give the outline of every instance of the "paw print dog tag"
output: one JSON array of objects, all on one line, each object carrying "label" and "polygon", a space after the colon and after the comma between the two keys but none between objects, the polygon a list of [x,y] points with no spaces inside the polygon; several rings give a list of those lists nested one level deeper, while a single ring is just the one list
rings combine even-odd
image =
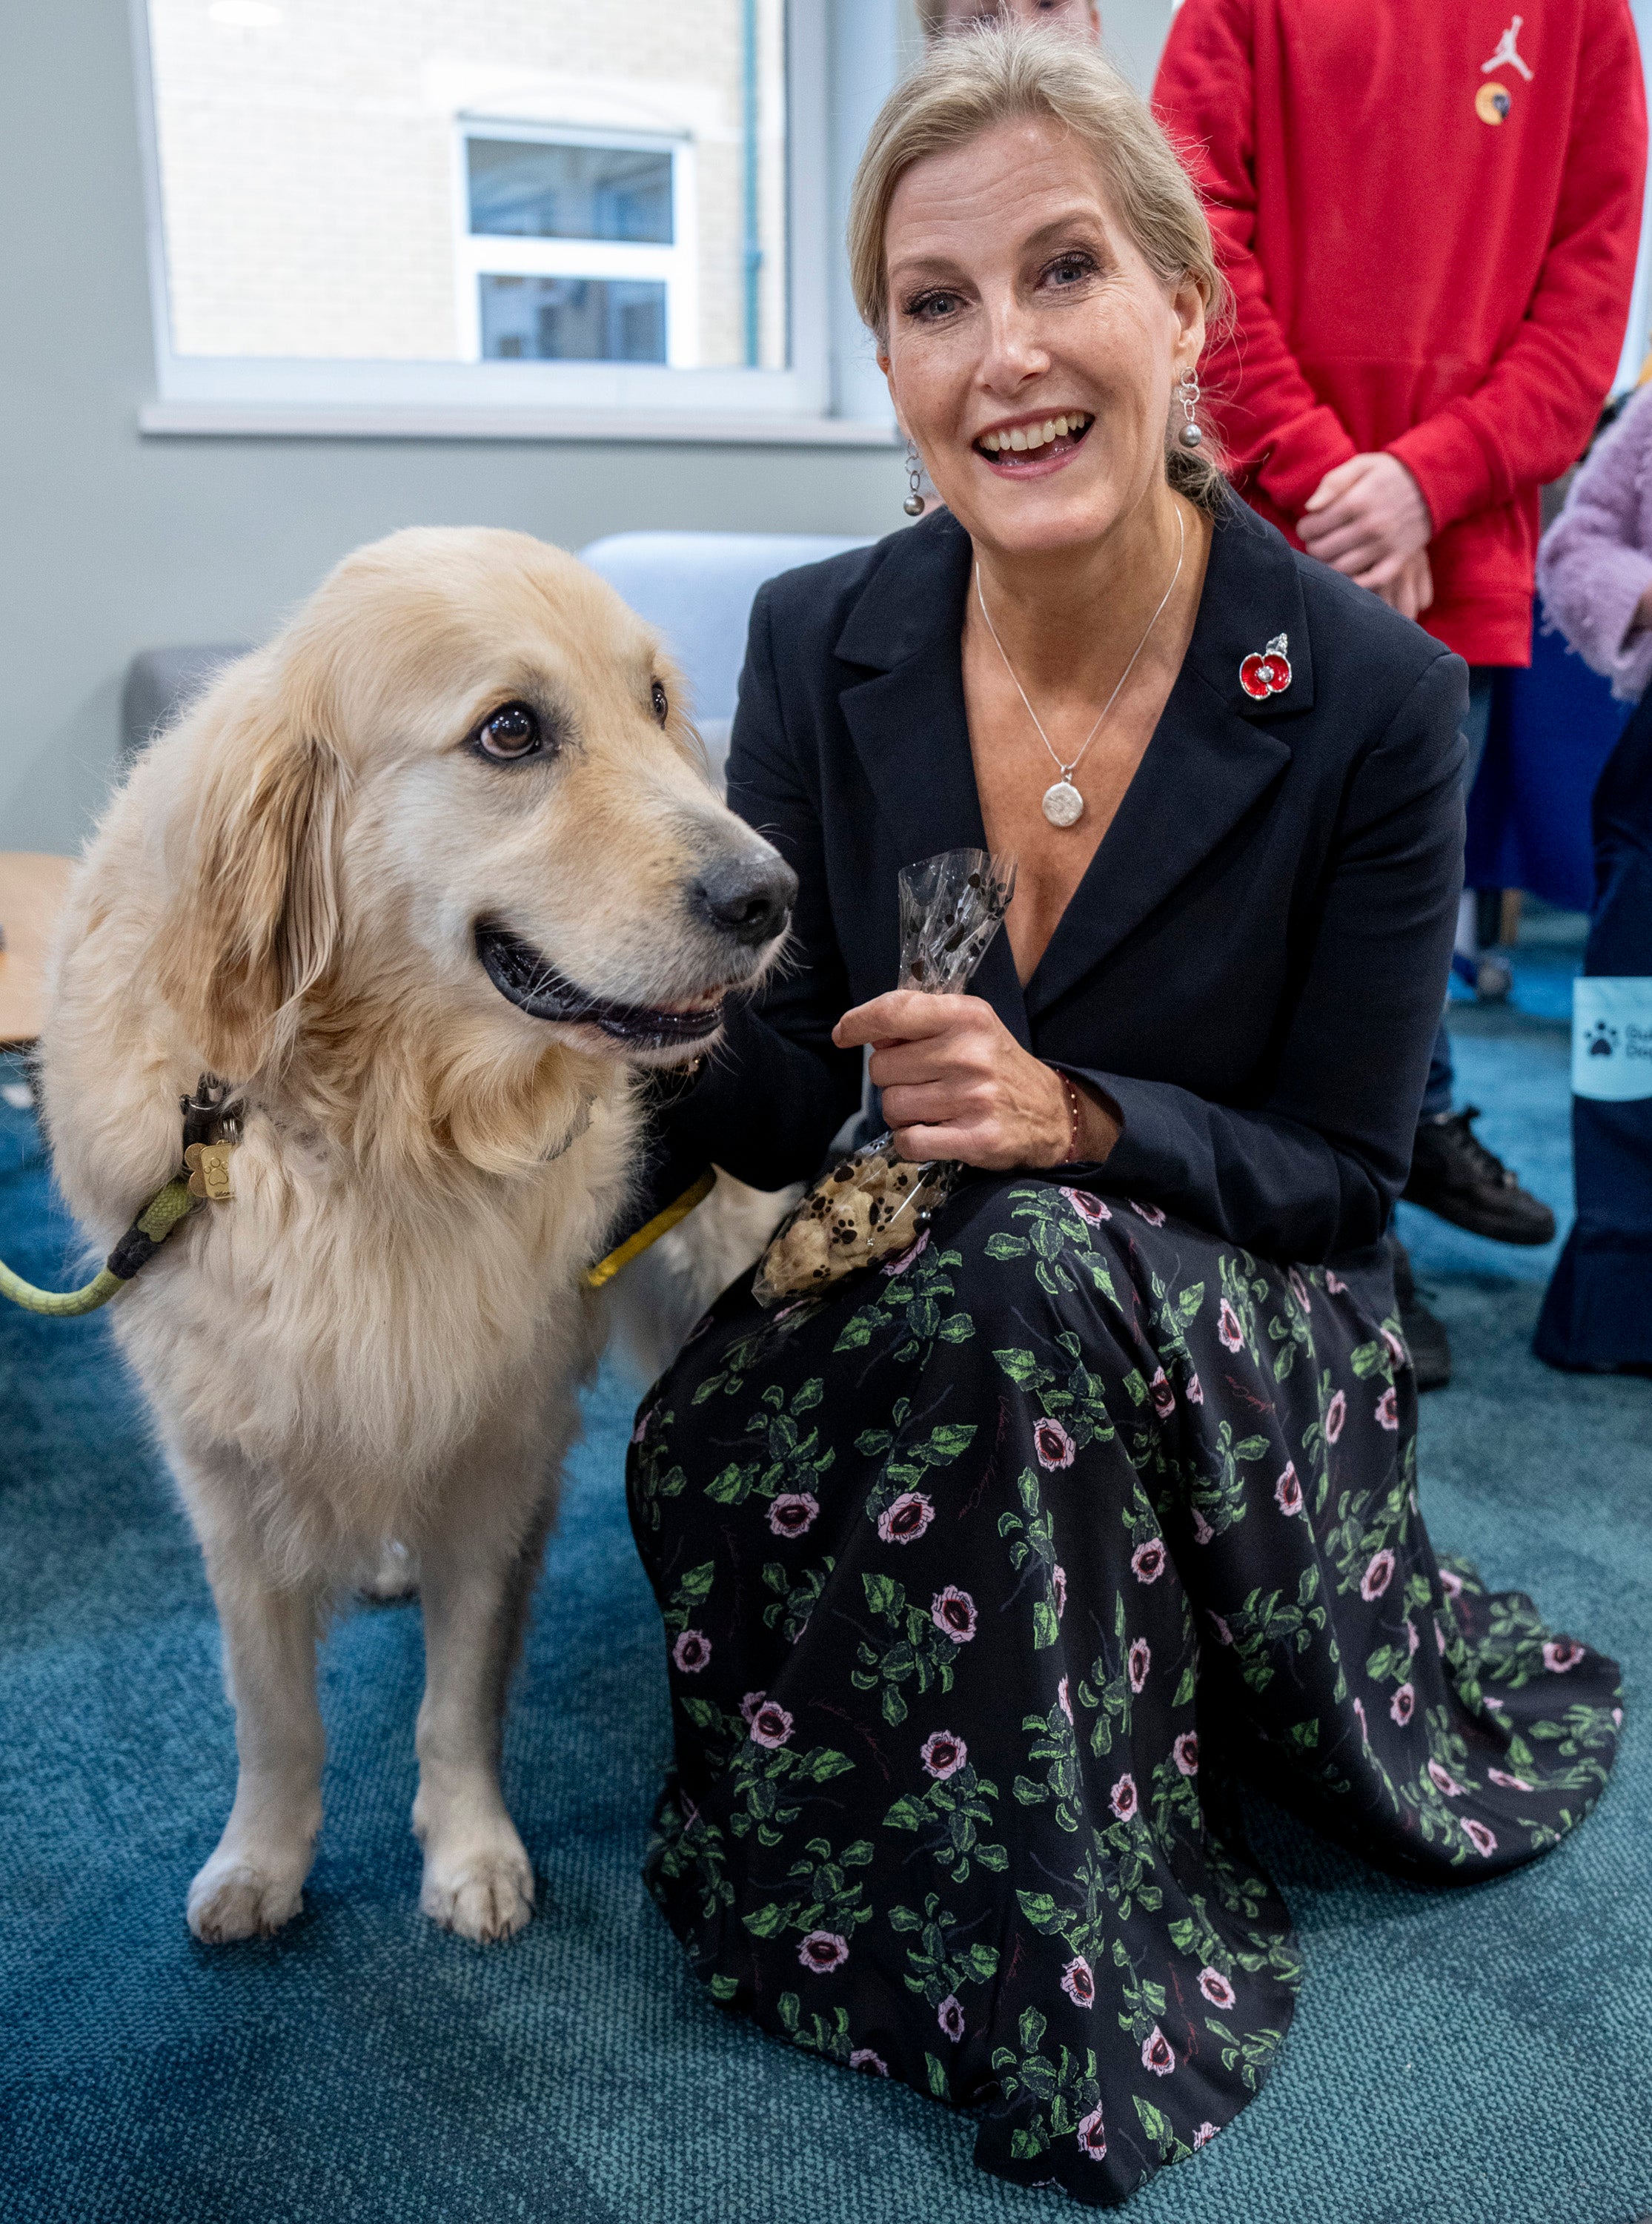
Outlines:
[{"label": "paw print dog tag", "polygon": [[189,1172],[188,1186],[191,1196],[217,1203],[233,1200],[230,1165],[235,1147],[227,1141],[192,1144],[185,1150],[184,1159]]}]

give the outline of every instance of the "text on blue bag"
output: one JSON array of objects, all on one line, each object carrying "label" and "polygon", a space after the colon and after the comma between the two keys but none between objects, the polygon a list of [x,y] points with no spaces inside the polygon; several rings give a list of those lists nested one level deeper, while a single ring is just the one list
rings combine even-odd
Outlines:
[{"label": "text on blue bag", "polygon": [[1580,976],[1573,982],[1573,1094],[1598,1101],[1625,1102],[1652,1098],[1652,977]]}]

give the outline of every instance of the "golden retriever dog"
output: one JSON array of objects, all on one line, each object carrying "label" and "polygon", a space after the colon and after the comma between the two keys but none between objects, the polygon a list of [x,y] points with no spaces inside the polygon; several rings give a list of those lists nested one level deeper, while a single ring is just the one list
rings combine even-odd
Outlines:
[{"label": "golden retriever dog", "polygon": [[271,644],[236,664],[140,760],[90,844],[63,921],[41,1065],[43,1103],[60,1185],[87,1235],[105,1250],[179,1166],[181,1098],[210,1071],[246,1106],[229,1201],[202,1204],[116,1302],[112,1317],[199,1539],[222,1627],[240,1771],[228,1823],[187,1894],[191,1929],[213,1943],[272,1931],[298,1911],[321,1816],[316,1642],[332,1602],[400,1547],[418,1565],[428,1665],[416,1734],[423,1910],[470,1939],[506,1938],[530,1917],[533,1875],[497,1784],[502,1699],[601,1323],[583,1273],[603,1251],[634,1166],[636,1071],[714,1049],[728,992],[753,983],[780,945],[796,886],[788,867],[716,794],[661,644],[610,589],[568,556],[525,536],[489,529],[403,531],[345,559]]}]

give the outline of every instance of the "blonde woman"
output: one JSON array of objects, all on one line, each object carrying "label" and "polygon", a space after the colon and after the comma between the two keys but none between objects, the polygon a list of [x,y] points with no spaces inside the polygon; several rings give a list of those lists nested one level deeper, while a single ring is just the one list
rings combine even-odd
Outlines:
[{"label": "blonde woman", "polygon": [[[947,508],[887,542],[773,582],[756,603],[730,762],[730,799],[783,849],[799,877],[792,963],[668,1120],[678,1166],[712,1159],[766,1187],[811,1173],[869,1072],[905,1154],[962,1160],[966,1177],[908,1256],[772,1316],[733,1286],[643,1406],[628,1473],[634,1530],[665,1616],[677,1744],[647,1880],[714,1997],[800,2046],[982,2113],[975,2154],[984,2169],[1105,2206],[1220,2132],[1267,2076],[1291,2016],[1299,1961],[1287,1912],[1237,1827],[1232,1786],[1248,1772],[1379,1863],[1442,1882],[1486,1877],[1552,1846],[1598,1796],[1615,1748],[1616,1668],[1433,1551],[1416,1499],[1416,1393],[1380,1239],[1402,1183],[1450,956],[1461,850],[1461,661],[1226,497],[1198,410],[1197,366],[1221,293],[1203,213],[1146,109],[1098,54],[1053,33],[995,30],[937,45],[877,121],[854,193],[850,260],[899,414]],[[961,844],[1016,851],[1021,876],[1003,934],[963,998],[895,993],[898,869]]]}]

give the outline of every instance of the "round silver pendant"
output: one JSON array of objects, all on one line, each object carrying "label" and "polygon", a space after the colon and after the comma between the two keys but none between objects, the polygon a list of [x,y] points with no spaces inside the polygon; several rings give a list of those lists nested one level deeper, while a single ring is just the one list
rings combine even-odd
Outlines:
[{"label": "round silver pendant", "polygon": [[1084,809],[1084,800],[1080,792],[1069,780],[1063,779],[1053,784],[1046,790],[1042,799],[1042,808],[1046,819],[1055,826],[1063,828],[1072,825],[1079,819]]}]

